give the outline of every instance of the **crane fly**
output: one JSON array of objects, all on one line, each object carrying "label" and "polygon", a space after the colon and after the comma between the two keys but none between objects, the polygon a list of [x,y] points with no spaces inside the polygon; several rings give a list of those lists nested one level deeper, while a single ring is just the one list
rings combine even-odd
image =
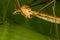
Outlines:
[{"label": "crane fly", "polygon": [[[18,0],[17,0],[18,2],[16,2],[16,0],[14,0],[17,5],[19,8],[12,13],[13,15],[15,15],[19,13],[20,14],[20,11],[21,13],[25,18],[29,18],[29,19],[32,18],[32,16],[34,16],[41,19],[54,23],[56,24],[56,31],[57,33],[56,34],[57,34],[57,40],[59,40],[59,35],[58,35],[58,28],[57,28],[57,24],[60,24],[60,18],[57,17],[55,16],[55,12],[53,13],[54,14],[54,16],[49,15],[44,13],[42,13],[37,11],[34,11],[31,9],[32,6],[28,6],[28,5],[22,5],[21,7]],[[54,2],[54,5],[55,5],[55,0],[52,1],[47,5],[45,7],[49,6],[50,4]],[[52,27],[50,28],[50,35],[52,33]],[[53,8],[53,11],[54,11],[54,8]],[[44,9],[44,7],[42,9]],[[45,2],[44,2],[45,3]],[[43,3],[42,3],[43,4]],[[35,6],[35,5],[34,5]],[[54,7],[55,7],[55,6]]]},{"label": "crane fly", "polygon": [[23,12],[21,14],[26,18],[31,18],[31,15],[39,18],[50,22],[60,24],[60,18],[52,16],[42,13],[37,12],[35,11],[31,11],[33,10],[29,7],[31,6],[24,5],[22,6],[21,7],[21,8],[13,12],[13,15],[17,14],[19,12]]}]

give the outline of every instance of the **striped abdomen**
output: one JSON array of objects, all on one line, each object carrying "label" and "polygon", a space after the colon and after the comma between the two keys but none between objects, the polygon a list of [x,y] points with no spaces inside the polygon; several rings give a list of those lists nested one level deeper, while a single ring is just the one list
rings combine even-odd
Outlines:
[{"label": "striped abdomen", "polygon": [[46,14],[40,13],[35,16],[37,17],[50,22],[60,24],[60,18],[59,18],[52,16]]}]

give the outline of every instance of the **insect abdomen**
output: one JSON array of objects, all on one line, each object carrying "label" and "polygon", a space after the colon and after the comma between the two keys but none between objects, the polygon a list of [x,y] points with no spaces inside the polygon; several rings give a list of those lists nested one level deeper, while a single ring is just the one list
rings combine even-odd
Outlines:
[{"label": "insect abdomen", "polygon": [[60,19],[59,18],[47,15],[47,14],[40,13],[37,15],[35,16],[37,17],[44,20],[54,23],[60,24]]}]

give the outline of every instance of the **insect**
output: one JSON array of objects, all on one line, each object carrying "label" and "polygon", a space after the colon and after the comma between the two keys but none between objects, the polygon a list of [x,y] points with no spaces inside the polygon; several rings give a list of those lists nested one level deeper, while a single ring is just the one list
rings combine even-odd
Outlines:
[{"label": "insect", "polygon": [[[34,16],[41,19],[54,23],[56,23],[56,30],[57,34],[56,32],[57,36],[57,40],[59,40],[58,30],[57,25],[58,24],[60,24],[60,18],[59,18],[55,16],[53,16],[46,14],[40,12],[34,11],[31,9],[32,5],[31,7],[27,5],[24,5],[20,6],[19,2],[17,3],[18,5],[20,7],[11,14],[15,15],[21,12],[21,13],[25,18],[29,18],[29,19],[33,17],[31,16]],[[52,26],[50,29],[50,35],[52,32]],[[51,2],[52,3],[56,0],[54,0]],[[45,7],[48,6],[47,4]],[[50,5],[50,3],[48,4]],[[16,1],[17,0],[15,0],[15,1]],[[35,5],[34,4],[34,6],[35,6]],[[44,10],[44,7],[43,8]]]},{"label": "insect", "polygon": [[26,18],[31,18],[31,15],[39,18],[50,22],[60,24],[60,18],[59,18],[52,16],[45,14],[34,11],[31,11],[33,10],[29,7],[31,6],[24,5],[22,6],[21,7],[21,8],[13,12],[13,16],[14,15],[18,12],[23,12],[21,14]]},{"label": "insect", "polygon": [[20,7],[21,8],[13,12],[13,16],[14,15],[18,12],[23,12],[21,14],[26,18],[31,18],[31,15],[39,18],[50,22],[60,24],[60,18],[59,18],[52,16],[45,14],[34,11],[31,11],[33,10],[29,7],[31,6],[24,5]]}]

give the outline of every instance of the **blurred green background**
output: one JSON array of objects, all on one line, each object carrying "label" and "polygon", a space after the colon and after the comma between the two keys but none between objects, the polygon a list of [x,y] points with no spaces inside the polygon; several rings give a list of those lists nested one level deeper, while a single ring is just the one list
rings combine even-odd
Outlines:
[{"label": "blurred green background", "polygon": [[[15,5],[16,5],[13,0],[0,0],[0,40],[58,40],[56,39],[57,35],[56,35],[56,25],[54,23],[51,23],[41,19],[34,17],[30,19],[27,19],[22,16],[22,15],[12,15],[13,11],[15,10]],[[30,5],[35,5],[36,3],[39,3],[39,2],[44,2],[45,0],[39,0],[36,3],[31,4],[32,0],[19,0],[19,1],[21,5],[24,5],[25,4],[25,5],[29,5],[30,6]],[[56,15],[57,17],[60,17],[60,1],[59,0],[56,1]],[[46,8],[42,12],[45,12],[46,14],[53,15],[53,13],[52,13],[52,9],[50,5],[49,7]],[[34,11],[38,11],[41,7],[43,7],[45,4],[42,4],[42,5],[37,5],[37,6],[31,7],[33,11],[34,10]],[[58,35],[59,35],[59,39],[60,39],[60,32],[59,31],[60,30],[60,24],[57,24],[57,27],[58,27]],[[51,32],[52,31],[52,32]],[[51,32],[51,33],[50,33]]]}]

